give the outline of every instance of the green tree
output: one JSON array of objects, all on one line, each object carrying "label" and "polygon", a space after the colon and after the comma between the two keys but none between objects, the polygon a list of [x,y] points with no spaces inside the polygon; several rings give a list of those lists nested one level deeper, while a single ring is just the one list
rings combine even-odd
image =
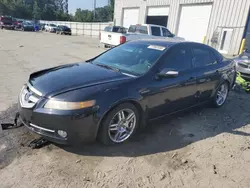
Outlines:
[{"label": "green tree", "polygon": [[38,5],[37,1],[34,1],[33,10],[32,14],[33,18],[33,19],[38,20],[42,19],[41,18],[41,10],[39,6]]}]

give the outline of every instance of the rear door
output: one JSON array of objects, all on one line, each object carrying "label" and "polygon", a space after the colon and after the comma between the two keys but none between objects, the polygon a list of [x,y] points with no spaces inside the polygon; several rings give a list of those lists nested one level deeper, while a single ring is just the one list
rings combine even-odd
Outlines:
[{"label": "rear door", "polygon": [[197,89],[198,91],[196,95],[198,102],[203,102],[207,100],[211,97],[212,93],[217,86],[220,80],[222,73],[222,66],[219,65],[220,61],[215,55],[212,49],[202,44],[195,44],[192,46],[193,58],[193,63],[195,68],[197,83]]}]

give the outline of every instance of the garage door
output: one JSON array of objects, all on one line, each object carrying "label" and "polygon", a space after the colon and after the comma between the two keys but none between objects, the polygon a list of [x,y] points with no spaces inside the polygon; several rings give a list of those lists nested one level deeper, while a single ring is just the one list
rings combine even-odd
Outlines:
[{"label": "garage door", "polygon": [[212,7],[212,5],[198,5],[186,6],[186,5],[181,7],[181,14],[179,23],[178,32],[178,36],[183,37],[187,40],[190,41],[199,42],[203,42],[205,35],[206,37]]},{"label": "garage door", "polygon": [[148,7],[148,10],[146,22],[148,24],[152,24],[161,25],[166,27],[167,26],[169,10],[169,7]]},{"label": "garage door", "polygon": [[139,9],[137,8],[133,8],[135,9],[124,9],[123,14],[123,27],[128,28],[129,28],[130,25],[133,25],[138,24],[139,13]]}]

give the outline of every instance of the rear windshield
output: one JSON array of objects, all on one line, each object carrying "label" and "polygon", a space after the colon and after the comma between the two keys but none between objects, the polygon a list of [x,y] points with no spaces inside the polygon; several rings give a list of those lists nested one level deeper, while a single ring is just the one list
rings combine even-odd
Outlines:
[{"label": "rear windshield", "polygon": [[107,26],[109,27],[105,27],[104,31],[109,32],[111,32],[112,28],[113,27]]},{"label": "rear windshield", "polygon": [[133,25],[132,24],[129,28],[128,32],[133,33],[148,34],[147,26]]}]

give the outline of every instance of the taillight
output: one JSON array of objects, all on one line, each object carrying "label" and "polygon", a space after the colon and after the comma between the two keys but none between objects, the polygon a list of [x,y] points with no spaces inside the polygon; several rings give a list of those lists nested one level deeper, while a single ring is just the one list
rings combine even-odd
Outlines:
[{"label": "taillight", "polygon": [[126,37],[124,36],[120,36],[120,44],[122,44],[126,42]]}]

